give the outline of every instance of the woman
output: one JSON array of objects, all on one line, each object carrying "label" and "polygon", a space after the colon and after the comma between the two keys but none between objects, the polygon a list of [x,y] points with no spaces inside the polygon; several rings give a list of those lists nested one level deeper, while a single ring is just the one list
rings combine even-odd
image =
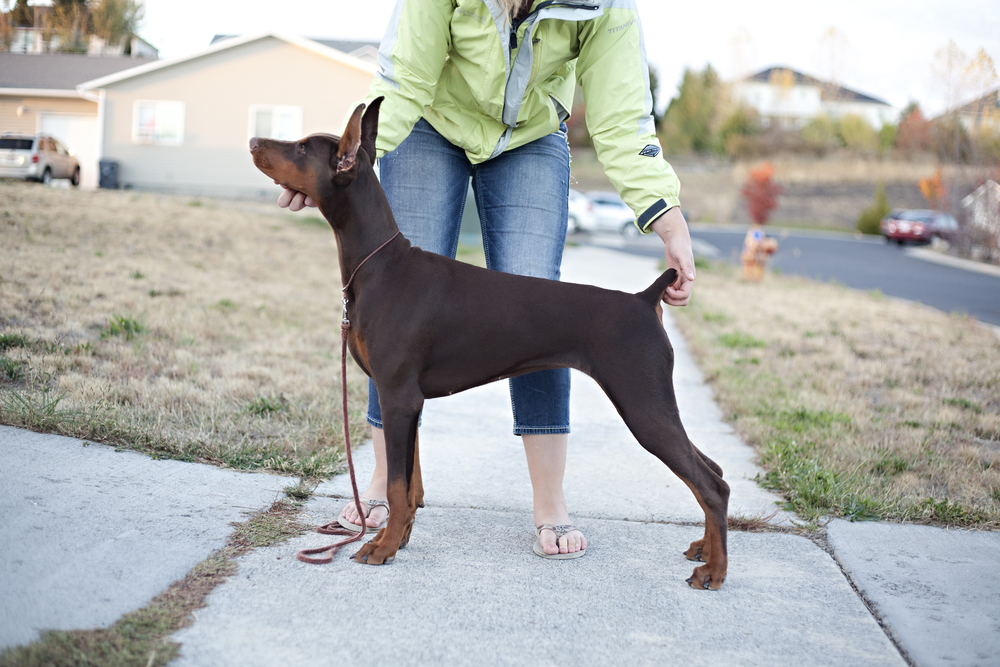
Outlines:
[{"label": "woman", "polygon": [[[380,70],[371,86],[369,100],[383,95],[377,143],[381,180],[400,229],[416,247],[454,257],[470,177],[479,213],[488,268],[558,280],[568,218],[569,156],[565,127],[578,81],[583,87],[588,128],[606,173],[637,218],[636,224],[643,233],[656,232],[664,242],[667,266],[678,269],[680,277],[663,299],[670,305],[683,306],[689,301],[695,274],[690,237],[678,205],[679,182],[670,166],[661,158],[652,117],[652,103],[639,18],[632,0],[398,0],[379,51]],[[587,539],[570,522],[562,485],[567,449],[569,380],[568,368],[527,374],[510,380],[515,435],[522,436],[533,490],[536,554],[548,558],[572,558],[584,555]],[[367,517],[359,517],[353,501],[343,509],[342,525],[380,527],[387,519],[385,444],[376,390],[370,381],[368,414],[376,458],[375,472],[366,492]],[[278,205],[296,210],[313,203],[300,193],[284,191]]]}]

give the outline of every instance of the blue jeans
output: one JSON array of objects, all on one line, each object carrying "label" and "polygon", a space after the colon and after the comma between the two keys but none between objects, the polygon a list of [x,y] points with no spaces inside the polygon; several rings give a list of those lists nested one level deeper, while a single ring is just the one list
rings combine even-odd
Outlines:
[{"label": "blue jeans", "polygon": [[[487,267],[504,272],[558,280],[568,221],[569,153],[564,126],[557,132],[476,165],[471,164],[463,151],[444,138],[422,118],[399,147],[379,160],[381,182],[400,229],[413,245],[429,251],[454,258],[458,247],[460,228],[470,177],[480,218]],[[569,433],[569,369],[540,371],[509,379],[515,435]],[[381,414],[375,384],[369,380],[368,422],[381,429]]]}]

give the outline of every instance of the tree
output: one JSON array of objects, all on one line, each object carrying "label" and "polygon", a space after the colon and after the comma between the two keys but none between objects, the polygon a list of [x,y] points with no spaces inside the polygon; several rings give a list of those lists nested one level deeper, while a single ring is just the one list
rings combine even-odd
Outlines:
[{"label": "tree", "polygon": [[838,95],[849,48],[848,41],[845,34],[832,25],[824,31],[819,40],[819,53],[820,73],[825,78],[824,91],[830,99],[835,99]]},{"label": "tree", "polygon": [[140,0],[98,0],[92,9],[91,17],[94,33],[105,40],[110,45],[120,45],[124,40],[128,40],[137,33],[139,27],[144,17],[144,7]]},{"label": "tree", "polygon": [[781,194],[782,188],[771,180],[775,171],[770,163],[765,162],[761,165],[750,170],[748,180],[740,191],[747,204],[749,214],[755,224],[762,225],[767,223],[771,213],[777,206],[777,196]]},{"label": "tree", "polygon": [[718,75],[710,64],[701,72],[685,69],[678,96],[672,99],[664,115],[661,125],[661,142],[666,151],[675,153],[688,151],[707,152],[715,146],[713,130],[721,85]]},{"label": "tree", "polygon": [[88,33],[89,11],[87,0],[55,0],[53,5],[52,24],[53,31],[58,38],[58,50],[66,52],[85,52],[87,48],[85,37]]},{"label": "tree", "polygon": [[28,0],[17,0],[15,5],[10,14],[11,25],[15,27],[32,27],[34,22],[34,13],[32,9],[28,4]]},{"label": "tree", "polygon": [[662,120],[662,116],[657,110],[657,102],[659,83],[657,70],[653,66],[648,66],[648,72],[651,98],[652,102],[652,112],[654,119],[654,124],[656,128],[659,128]]},{"label": "tree", "polygon": [[915,102],[911,102],[903,111],[896,136],[896,147],[908,152],[917,152],[930,150],[932,142],[931,122],[924,118],[919,105]]}]

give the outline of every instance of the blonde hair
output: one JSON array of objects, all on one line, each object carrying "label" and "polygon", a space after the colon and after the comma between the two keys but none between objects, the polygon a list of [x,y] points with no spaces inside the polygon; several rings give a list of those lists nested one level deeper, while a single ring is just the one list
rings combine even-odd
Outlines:
[{"label": "blonde hair", "polygon": [[517,10],[521,8],[522,5],[530,4],[531,0],[498,0],[498,3],[504,11],[504,14],[508,17]]}]

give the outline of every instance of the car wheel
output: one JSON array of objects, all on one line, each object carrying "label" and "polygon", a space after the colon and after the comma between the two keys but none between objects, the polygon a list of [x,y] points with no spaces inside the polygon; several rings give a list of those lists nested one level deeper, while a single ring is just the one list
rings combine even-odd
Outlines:
[{"label": "car wheel", "polygon": [[568,221],[567,230],[567,234],[573,234],[579,232],[579,225],[577,219],[573,216],[569,216]]},{"label": "car wheel", "polygon": [[52,180],[52,176],[50,168],[46,168],[43,173],[41,181],[44,185],[50,185]]},{"label": "car wheel", "polygon": [[624,225],[621,230],[622,235],[627,238],[635,238],[639,236],[639,231],[633,222],[629,222]]},{"label": "car wheel", "polygon": [[80,183],[80,170],[78,166],[74,171],[71,177],[70,181],[72,186],[78,187]]}]

